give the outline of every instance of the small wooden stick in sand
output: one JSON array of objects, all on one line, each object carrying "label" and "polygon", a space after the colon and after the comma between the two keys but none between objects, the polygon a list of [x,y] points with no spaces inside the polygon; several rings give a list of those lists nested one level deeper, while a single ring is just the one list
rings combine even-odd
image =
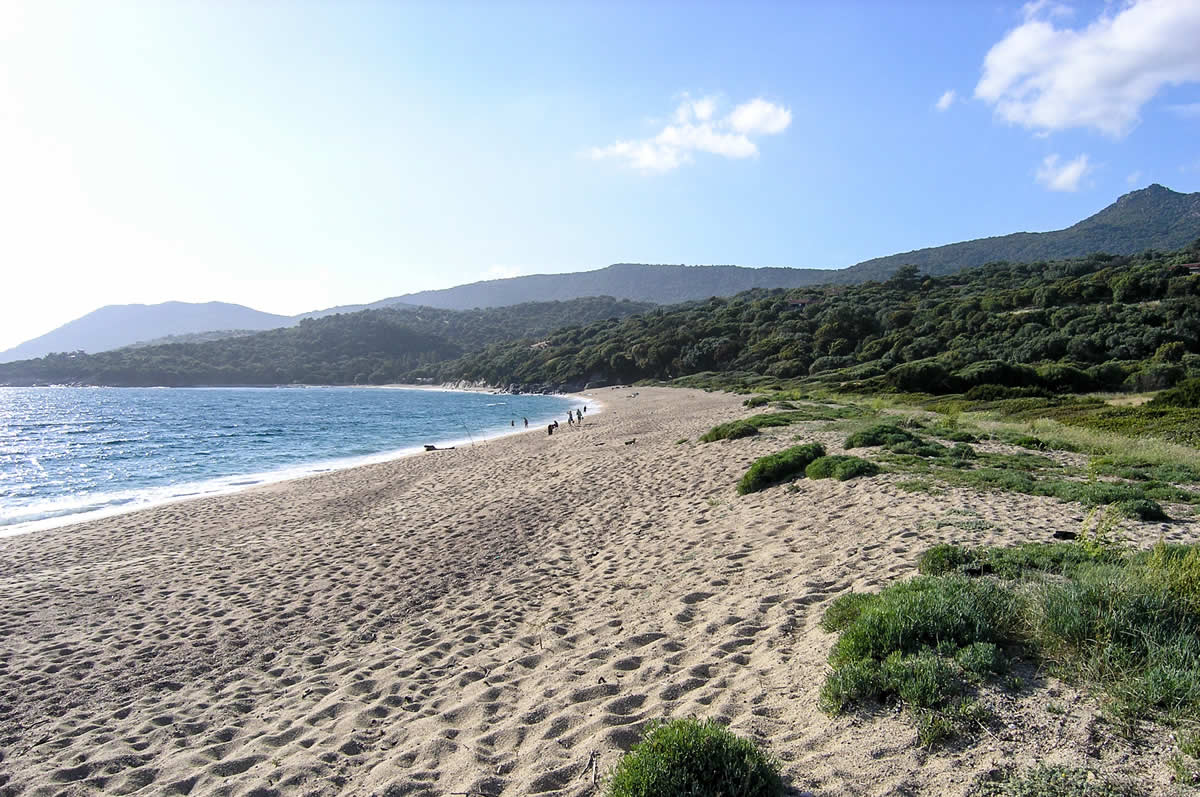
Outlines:
[{"label": "small wooden stick in sand", "polygon": [[591,776],[593,787],[597,784],[598,754],[595,750],[589,754],[589,758],[584,767],[581,773],[581,778],[587,777],[589,770],[591,771]]}]

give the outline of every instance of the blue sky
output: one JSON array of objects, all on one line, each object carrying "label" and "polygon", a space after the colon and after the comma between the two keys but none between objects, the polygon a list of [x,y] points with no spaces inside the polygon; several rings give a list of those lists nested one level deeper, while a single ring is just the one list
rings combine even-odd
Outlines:
[{"label": "blue sky", "polygon": [[1200,8],[1196,0],[1089,3],[689,3],[241,2],[57,3],[40,0],[0,8],[0,258],[8,288],[0,294],[0,350],[108,303],[217,300],[288,314],[500,276],[597,268],[617,261],[840,268],[871,257],[982,236],[1063,228],[1152,181],[1186,192],[1200,190]]}]

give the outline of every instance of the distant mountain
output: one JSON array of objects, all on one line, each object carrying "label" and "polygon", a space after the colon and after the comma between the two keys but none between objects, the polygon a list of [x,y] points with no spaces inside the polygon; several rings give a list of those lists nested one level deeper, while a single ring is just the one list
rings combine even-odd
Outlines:
[{"label": "distant mountain", "polygon": [[36,357],[52,352],[83,350],[93,353],[170,336],[226,330],[261,330],[293,325],[300,320],[373,309],[423,306],[447,310],[465,310],[604,296],[665,305],[734,294],[755,288],[794,288],[824,284],[849,284],[886,279],[904,265],[914,265],[924,272],[939,276],[994,262],[1032,262],[1082,256],[1098,252],[1120,255],[1179,249],[1200,238],[1200,193],[1183,194],[1157,184],[1126,194],[1096,214],[1066,229],[1039,233],[1025,232],[974,240],[871,259],[843,269],[749,268],[728,265],[708,266],[617,264],[596,270],[564,274],[547,274],[483,281],[446,289],[407,294],[366,304],[333,307],[290,318],[224,303],[192,304],[170,302],[158,305],[109,306],[0,354],[0,363]]},{"label": "distant mountain", "polygon": [[1066,229],[1040,233],[1022,232],[929,248],[868,260],[836,272],[835,282],[850,283],[885,279],[903,265],[915,265],[928,274],[943,275],[997,261],[1032,262],[1081,256],[1097,252],[1121,255],[1136,254],[1150,249],[1168,251],[1184,247],[1200,237],[1200,193],[1178,193],[1158,184],[1123,195],[1115,202],[1094,215]]},{"label": "distant mountain", "polygon": [[153,305],[135,304],[105,306],[48,333],[0,353],[0,363],[40,357],[53,352],[71,352],[81,350],[94,353],[170,336],[224,330],[262,330],[293,325],[297,321],[290,317],[262,312],[241,305],[218,302],[190,303],[172,301]]},{"label": "distant mountain", "polygon": [[663,304],[672,304],[715,296],[728,296],[754,288],[791,288],[828,282],[836,271],[777,267],[753,268],[724,265],[707,266],[653,265],[621,263],[596,270],[563,274],[547,274],[483,281],[446,289],[420,292],[383,300],[367,307],[374,308],[404,303],[457,310],[504,306],[533,301],[561,301],[588,296],[604,296]]},{"label": "distant mountain", "polygon": [[1031,262],[1080,256],[1098,252],[1122,255],[1139,253],[1149,249],[1175,250],[1200,238],[1200,193],[1182,194],[1155,184],[1125,195],[1100,212],[1064,230],[1039,233],[1026,232],[974,240],[871,259],[843,269],[749,268],[729,265],[709,266],[618,264],[592,271],[564,274],[544,274],[477,282],[452,288],[408,294],[365,305],[321,311],[310,315],[323,315],[334,311],[368,309],[404,304],[459,310],[602,295],[666,304],[730,295],[754,288],[794,288],[828,283],[847,284],[886,279],[903,265],[914,264],[927,273],[942,275],[996,261]]}]

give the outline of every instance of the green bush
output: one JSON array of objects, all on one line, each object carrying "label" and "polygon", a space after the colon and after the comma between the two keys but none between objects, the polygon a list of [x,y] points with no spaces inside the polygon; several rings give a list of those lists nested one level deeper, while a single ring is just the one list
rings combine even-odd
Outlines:
[{"label": "green bush", "polygon": [[920,442],[920,437],[894,424],[876,424],[853,433],[847,437],[844,443],[846,449],[871,446],[897,445],[906,442]]},{"label": "green bush", "polygon": [[982,360],[962,368],[955,375],[964,386],[980,386],[984,385],[1012,387],[1036,386],[1040,381],[1037,372],[1030,366],[1015,364],[1000,360]]},{"label": "green bush", "polygon": [[924,552],[918,559],[918,572],[927,575],[941,575],[963,570],[967,565],[976,559],[961,546],[952,544],[938,544]]},{"label": "green bush", "polygon": [[821,628],[829,632],[840,631],[859,618],[862,611],[876,603],[879,599],[878,594],[864,593],[847,593],[838,597],[825,612],[820,621]]},{"label": "green bush", "polygon": [[953,459],[976,459],[979,455],[973,447],[966,443],[960,442],[951,447],[949,454]]},{"label": "green bush", "polygon": [[922,577],[888,587],[880,594],[879,601],[865,608],[855,621],[844,630],[830,653],[830,661],[835,666],[865,658],[881,661],[894,653],[915,654],[923,648],[949,643],[961,646],[981,641],[996,642],[1006,639],[1015,620],[1013,596],[997,584],[950,575]]},{"label": "green bush", "polygon": [[608,797],[780,797],[785,792],[777,763],[748,740],[740,738],[713,720],[680,719],[652,726],[644,735],[642,741],[618,762],[608,788]]},{"label": "green bush", "polygon": [[878,466],[867,460],[858,457],[847,455],[829,455],[818,458],[808,465],[805,472],[808,478],[813,479],[834,478],[840,481],[844,481],[859,477],[867,477],[875,475],[879,472]]},{"label": "green bush", "polygon": [[743,403],[744,406],[754,408],[764,406],[770,401],[769,396],[760,394],[746,399]]},{"label": "green bush", "polygon": [[1149,406],[1158,407],[1189,408],[1193,409],[1200,408],[1200,378],[1190,378],[1169,389],[1158,394],[1149,402]]},{"label": "green bush", "polygon": [[896,366],[886,374],[885,379],[899,390],[911,392],[924,392],[937,394],[954,392],[961,382],[950,373],[944,365],[932,358],[904,363]]},{"label": "green bush", "polygon": [[753,463],[738,483],[737,488],[738,493],[743,495],[759,491],[775,484],[803,475],[808,465],[815,460],[825,455],[825,448],[820,443],[810,443],[791,447],[780,452],[760,458]]},{"label": "green bush", "polygon": [[1049,398],[1052,394],[1043,388],[1035,387],[1014,387],[992,384],[981,384],[970,388],[964,395],[966,399],[971,401],[988,402],[1006,399],[1023,398]]},{"label": "green bush", "polygon": [[1168,520],[1168,516],[1157,502],[1149,499],[1136,498],[1123,500],[1116,503],[1116,507],[1119,512],[1127,517],[1136,518],[1143,520],[1155,520],[1159,521]]},{"label": "green bush", "polygon": [[730,440],[753,436],[759,434],[758,427],[741,419],[737,421],[729,422],[715,426],[698,439],[702,442],[712,442],[720,440]]}]

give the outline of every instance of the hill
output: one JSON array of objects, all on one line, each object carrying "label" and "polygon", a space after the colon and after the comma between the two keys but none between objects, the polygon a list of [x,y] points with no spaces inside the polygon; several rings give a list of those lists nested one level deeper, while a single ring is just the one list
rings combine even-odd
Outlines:
[{"label": "hill", "polygon": [[460,359],[419,369],[417,374],[443,381],[470,380],[494,384],[578,386],[707,374],[706,385],[745,386],[762,379],[814,378],[836,384],[853,383],[863,390],[909,390],[939,393],[985,384],[1073,391],[1164,388],[1188,376],[1200,376],[1200,276],[1184,265],[1200,259],[1200,247],[1165,254],[1150,252],[1132,257],[1103,255],[1035,264],[996,264],[939,277],[923,277],[912,267],[902,269],[885,282],[803,289],[803,293],[761,290],[666,308],[620,321],[564,330],[532,347],[522,342],[499,343]]},{"label": "hill", "polygon": [[1096,214],[1062,230],[1038,233],[1023,232],[923,249],[865,261],[843,269],[749,268],[730,265],[698,266],[621,263],[586,272],[534,275],[477,282],[451,288],[407,294],[366,304],[335,307],[310,312],[292,318],[264,313],[245,307],[214,302],[202,305],[170,302],[159,305],[127,305],[106,307],[0,354],[0,362],[38,357],[48,353],[84,350],[92,353],[167,337],[220,330],[262,330],[292,325],[300,320],[374,309],[430,307],[454,311],[602,296],[668,305],[720,296],[728,297],[750,289],[790,289],[825,284],[855,284],[888,278],[904,265],[914,265],[927,274],[944,275],[994,262],[1034,263],[1101,252],[1124,256],[1149,250],[1172,251],[1200,238],[1200,193],[1183,194],[1155,184],[1125,195]]},{"label": "hill", "polygon": [[266,313],[240,305],[220,302],[194,303],[172,301],[153,305],[137,304],[105,306],[45,334],[0,353],[0,363],[40,357],[50,353],[79,351],[98,352],[175,335],[183,335],[221,330],[264,330],[295,324],[291,317]]},{"label": "hill", "polygon": [[123,348],[94,354],[60,353],[33,360],[0,364],[0,384],[74,383],[125,386],[249,385],[268,384],[382,384],[411,378],[421,367],[447,361],[498,342],[522,339],[528,342],[572,324],[615,323],[622,318],[650,310],[652,305],[593,296],[564,302],[531,303],[483,310],[463,311],[403,307],[301,320],[296,326],[206,342],[184,342]]},{"label": "hill", "polygon": [[447,289],[420,292],[384,300],[368,307],[399,303],[418,304],[448,309],[465,309],[502,306],[531,301],[559,301],[584,296],[605,296],[664,304],[672,304],[715,296],[727,296],[754,288],[791,288],[826,282],[834,272],[818,269],[772,268],[750,268],[727,265],[706,266],[656,265],[621,263],[596,270],[564,274],[543,274],[478,282]]},{"label": "hill", "polygon": [[1135,254],[1149,249],[1172,250],[1188,245],[1200,236],[1200,192],[1187,194],[1175,192],[1157,183],[1146,188],[1130,192],[1099,212],[1063,230],[1039,233],[1024,232],[973,240],[867,260],[837,272],[833,282],[848,283],[885,279],[903,265],[915,265],[924,273],[942,275],[996,261],[1032,262],[1082,256],[1097,252],[1121,255]]},{"label": "hill", "polygon": [[1183,194],[1155,184],[1125,195],[1096,214],[1066,229],[1039,233],[1024,232],[974,240],[871,259],[843,269],[751,268],[730,265],[698,266],[620,263],[596,270],[566,274],[544,274],[484,281],[450,288],[402,295],[353,309],[367,309],[403,303],[453,309],[502,306],[524,302],[562,300],[583,296],[604,295],[669,305],[716,296],[729,296],[753,288],[788,289],[829,283],[850,284],[886,279],[904,265],[916,265],[922,272],[941,275],[994,262],[1031,262],[1083,256],[1096,252],[1125,255],[1152,249],[1175,250],[1200,238],[1200,193]]}]

